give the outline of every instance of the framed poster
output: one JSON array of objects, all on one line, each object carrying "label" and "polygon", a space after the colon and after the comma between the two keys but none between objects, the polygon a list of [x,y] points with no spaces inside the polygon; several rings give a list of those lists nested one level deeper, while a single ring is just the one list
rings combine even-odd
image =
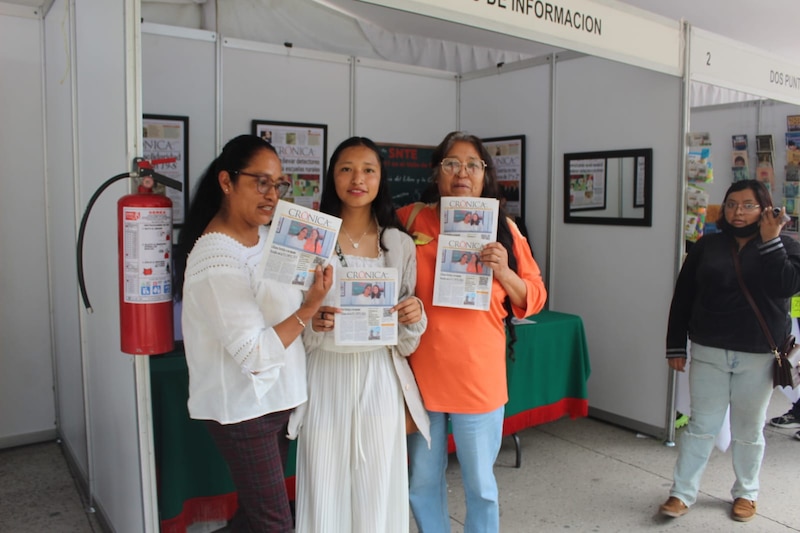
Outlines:
[{"label": "framed poster", "polygon": [[170,158],[175,158],[175,162],[153,165],[155,171],[181,183],[183,187],[181,191],[156,183],[153,189],[155,193],[167,196],[173,202],[173,226],[179,228],[184,223],[190,195],[189,172],[189,135],[188,128],[190,119],[186,116],[179,116],[148,114],[143,114],[143,158],[149,161]]},{"label": "framed poster", "polygon": [[289,191],[283,199],[313,209],[319,209],[322,184],[326,170],[327,136],[327,125],[263,120],[253,119],[252,124],[252,134],[259,136],[272,144],[280,157],[284,174],[291,184]]},{"label": "framed poster", "polygon": [[511,217],[519,216],[524,219],[525,213],[525,197],[524,193],[525,173],[525,135],[515,135],[502,137],[488,138],[482,140],[484,145],[492,157],[501,191],[501,198],[505,200],[504,208]]},{"label": "framed poster", "polygon": [[386,166],[391,197],[394,206],[398,208],[421,200],[422,194],[431,182],[431,157],[435,147],[426,145],[395,144],[385,143],[376,143],[380,150]]}]

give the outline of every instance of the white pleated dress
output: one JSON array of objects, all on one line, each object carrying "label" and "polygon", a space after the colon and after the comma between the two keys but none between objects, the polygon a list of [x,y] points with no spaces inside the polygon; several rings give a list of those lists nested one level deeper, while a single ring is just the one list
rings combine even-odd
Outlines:
[{"label": "white pleated dress", "polygon": [[[297,448],[297,485],[296,532],[301,533],[407,533],[409,529],[407,454],[403,395],[388,347],[335,346],[333,332],[325,333],[321,346],[308,352],[307,375],[309,396],[298,435]],[[344,256],[350,267],[383,267],[385,263],[383,253],[377,258]]]}]

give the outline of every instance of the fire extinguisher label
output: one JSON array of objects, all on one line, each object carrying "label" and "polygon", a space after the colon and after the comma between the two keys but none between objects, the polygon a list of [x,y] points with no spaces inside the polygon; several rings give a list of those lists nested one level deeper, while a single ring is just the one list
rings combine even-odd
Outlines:
[{"label": "fire extinguisher label", "polygon": [[168,301],[172,299],[171,255],[172,251],[172,208],[151,208],[123,207],[123,211],[124,299],[125,303],[150,303]]}]

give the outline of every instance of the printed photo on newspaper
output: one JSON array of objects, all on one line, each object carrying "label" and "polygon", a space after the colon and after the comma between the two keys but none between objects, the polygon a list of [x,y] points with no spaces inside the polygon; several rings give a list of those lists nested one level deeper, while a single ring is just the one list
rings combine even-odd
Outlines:
[{"label": "printed photo on newspaper", "polygon": [[336,315],[334,331],[336,345],[397,345],[398,330],[397,313],[389,311],[397,302],[398,272],[397,268],[340,268],[337,275],[338,305],[342,311]]},{"label": "printed photo on newspaper", "polygon": [[292,203],[280,200],[276,206],[266,244],[267,254],[263,276],[267,278],[303,289],[309,288],[312,284],[316,265],[327,266],[334,251],[342,219]]},{"label": "printed photo on newspaper", "polygon": [[442,197],[440,201],[440,221],[441,233],[459,235],[479,238],[485,242],[496,242],[499,208],[499,200],[490,198],[474,197]]},{"label": "printed photo on newspaper", "polygon": [[436,270],[434,284],[433,305],[485,311],[489,309],[493,276],[492,271],[480,262],[480,251],[486,242],[479,237],[467,237],[441,234],[438,241]]}]

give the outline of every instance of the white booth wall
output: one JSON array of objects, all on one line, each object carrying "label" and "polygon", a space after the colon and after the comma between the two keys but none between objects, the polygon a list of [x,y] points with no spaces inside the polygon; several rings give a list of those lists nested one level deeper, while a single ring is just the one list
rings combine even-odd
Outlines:
[{"label": "white booth wall", "polygon": [[[679,159],[681,134],[682,83],[679,78],[599,58],[584,57],[556,62],[554,211],[552,240],[550,309],[581,315],[583,319],[589,346],[592,370],[588,385],[590,414],[653,435],[662,436],[665,429],[668,369],[665,359],[665,342],[668,311],[674,280],[678,215],[676,211],[682,192]],[[567,224],[563,222],[563,153],[618,149],[653,148],[652,227]]]},{"label": "white booth wall", "polygon": [[48,277],[46,189],[44,156],[44,131],[42,57],[43,52],[42,23],[33,8],[0,6],[0,52],[2,71],[0,80],[0,228],[0,369],[0,449],[55,438],[56,421],[52,359],[50,300]]},{"label": "white booth wall", "polygon": [[73,101],[74,93],[71,48],[64,40],[65,20],[66,1],[62,0],[54,3],[49,16],[44,20],[45,36],[45,66],[47,117],[47,145],[46,162],[47,168],[48,228],[51,269],[50,289],[53,318],[53,344],[52,359],[58,386],[55,391],[58,431],[68,455],[84,479],[88,479],[88,465],[87,432],[85,409],[84,369],[81,353],[81,332],[75,248],[77,237],[77,223],[79,216],[76,193],[76,174]]}]

